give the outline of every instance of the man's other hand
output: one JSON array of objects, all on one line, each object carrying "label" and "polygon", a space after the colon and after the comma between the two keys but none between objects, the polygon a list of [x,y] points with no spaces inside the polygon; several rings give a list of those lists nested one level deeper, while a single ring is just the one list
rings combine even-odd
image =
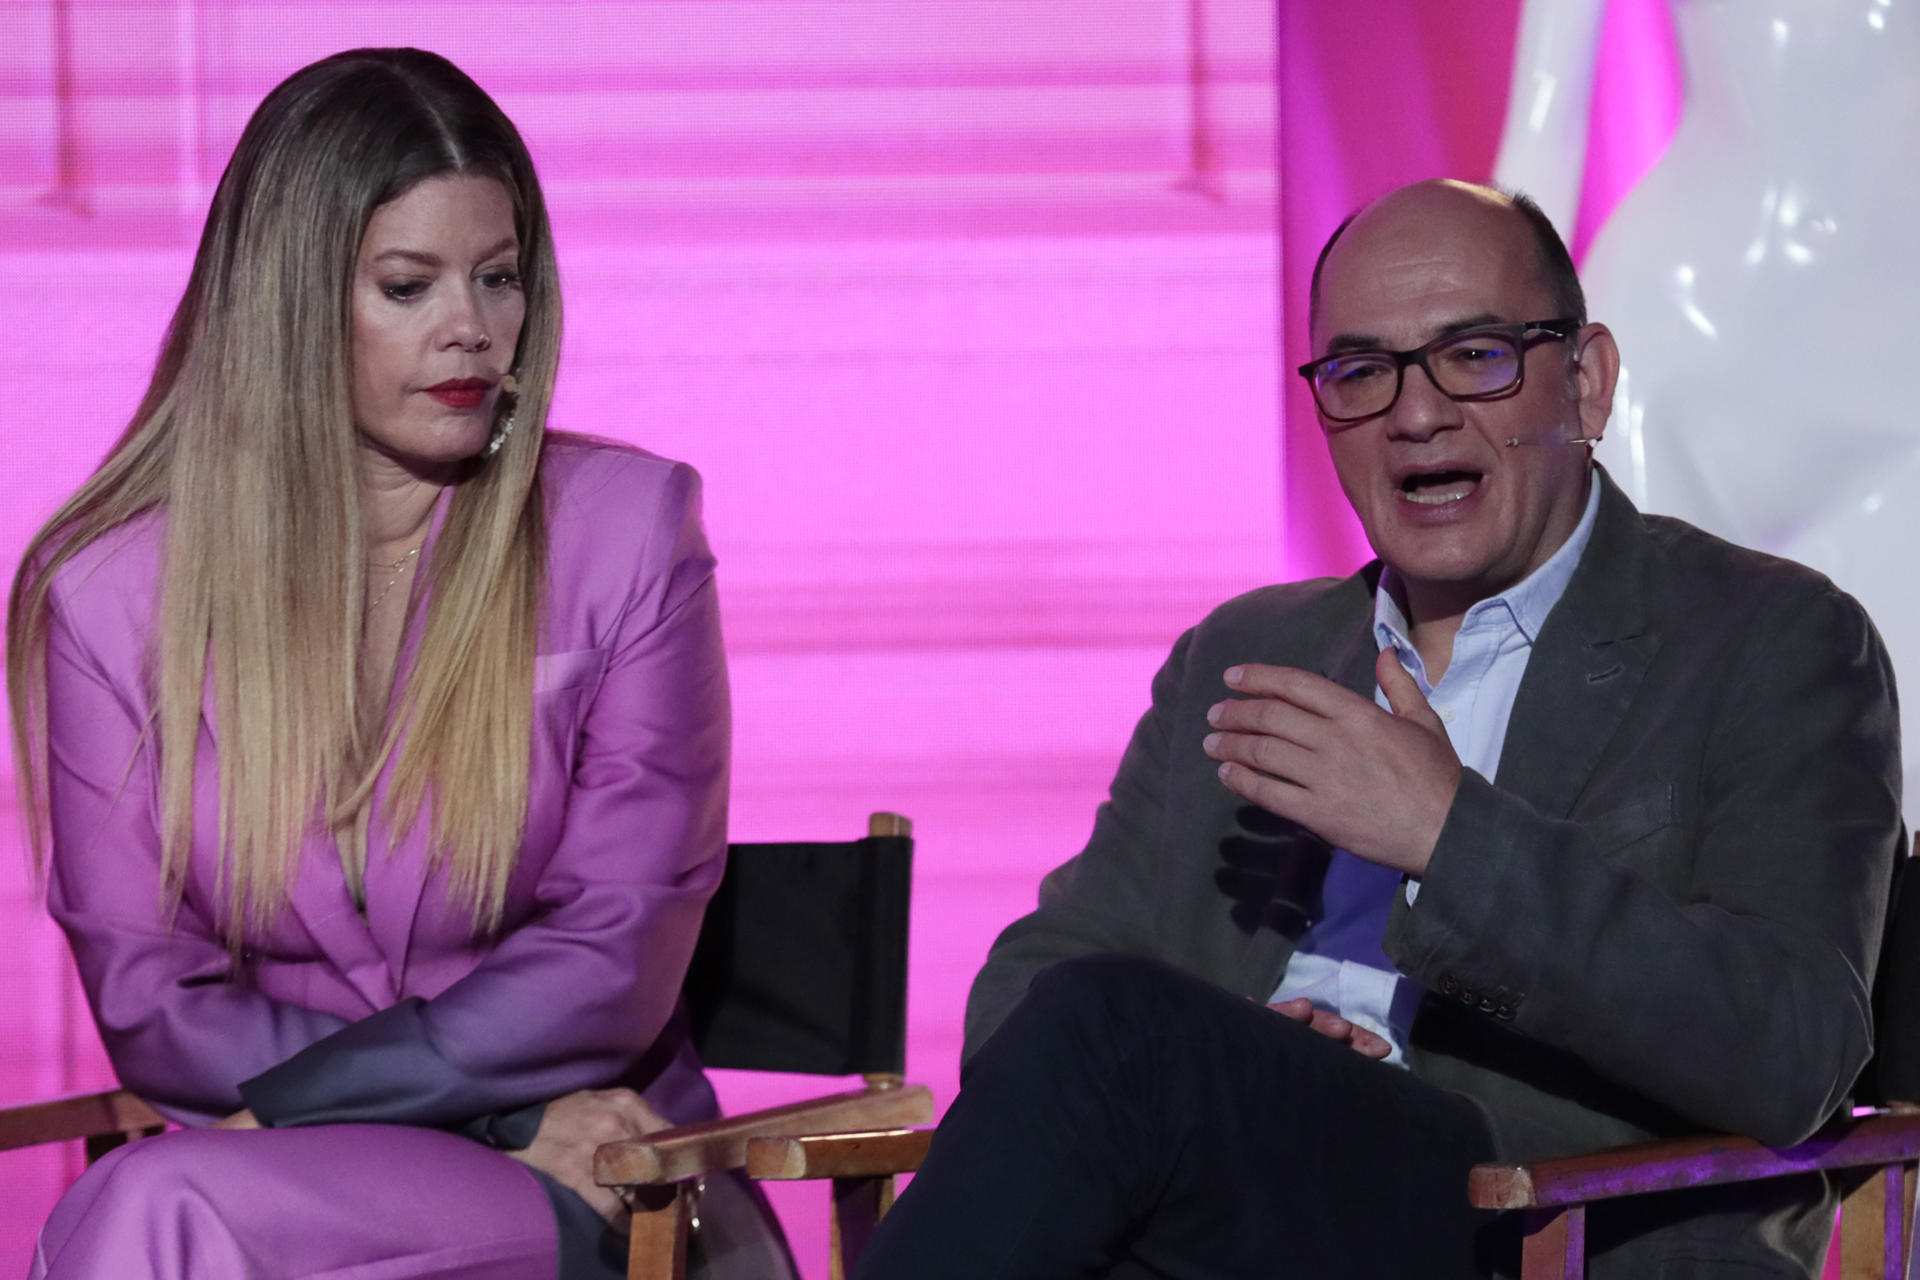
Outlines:
[{"label": "man's other hand", "polygon": [[1325,840],[1364,859],[1416,877],[1423,874],[1457,790],[1462,769],[1441,722],[1390,648],[1376,661],[1376,676],[1393,712],[1317,674],[1292,668],[1247,664],[1229,669],[1225,677],[1229,689],[1246,696],[1217,703],[1207,714],[1216,731],[1205,738],[1206,754],[1221,761],[1220,778],[1233,793],[1275,814],[1302,824]]},{"label": "man's other hand", "polygon": [[1375,1059],[1385,1059],[1391,1051],[1390,1043],[1379,1035],[1333,1013],[1315,1008],[1310,999],[1302,997],[1268,1005],[1270,1009],[1295,1021],[1304,1023],[1323,1035],[1346,1044],[1364,1056]]}]

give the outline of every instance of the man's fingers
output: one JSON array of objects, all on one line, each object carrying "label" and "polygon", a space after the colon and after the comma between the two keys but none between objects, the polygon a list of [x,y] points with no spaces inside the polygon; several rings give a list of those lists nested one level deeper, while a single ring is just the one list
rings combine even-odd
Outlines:
[{"label": "man's fingers", "polygon": [[1245,662],[1229,669],[1223,674],[1224,683],[1235,692],[1254,697],[1275,698],[1328,718],[1361,707],[1371,706],[1371,702],[1337,683],[1313,672],[1300,669]]},{"label": "man's fingers", "polygon": [[1310,998],[1299,997],[1288,1001],[1268,1004],[1267,1008],[1307,1025],[1317,1033],[1346,1044],[1354,1050],[1371,1059],[1385,1059],[1391,1052],[1391,1044],[1380,1035],[1330,1011],[1315,1008]]},{"label": "man's fingers", "polygon": [[1445,726],[1426,699],[1412,675],[1402,666],[1396,651],[1389,647],[1381,650],[1375,665],[1376,678],[1395,715],[1445,737]]},{"label": "man's fingers", "polygon": [[1203,750],[1213,759],[1236,763],[1303,786],[1308,785],[1314,761],[1312,751],[1292,742],[1259,734],[1213,733],[1203,739]]},{"label": "man's fingers", "polygon": [[1331,1038],[1343,1041],[1368,1058],[1383,1059],[1391,1052],[1391,1046],[1382,1036],[1328,1011],[1314,1011],[1311,1024],[1314,1029]]},{"label": "man's fingers", "polygon": [[1325,1010],[1314,1010],[1310,1025],[1316,1030],[1332,1039],[1347,1040],[1354,1025],[1346,1019]]},{"label": "man's fingers", "polygon": [[1377,1060],[1386,1058],[1391,1053],[1391,1045],[1384,1038],[1373,1032],[1356,1026],[1352,1030],[1349,1042],[1354,1049],[1366,1056]]},{"label": "man's fingers", "polygon": [[1298,822],[1310,829],[1315,827],[1310,815],[1311,797],[1306,788],[1289,781],[1267,775],[1243,764],[1227,761],[1219,766],[1218,775],[1225,786],[1236,795],[1278,816]]},{"label": "man's fingers", "polygon": [[1229,732],[1253,733],[1286,740],[1302,746],[1311,746],[1326,739],[1332,723],[1326,717],[1283,700],[1272,698],[1237,699],[1229,698],[1214,705],[1207,711],[1207,720],[1214,729]]}]

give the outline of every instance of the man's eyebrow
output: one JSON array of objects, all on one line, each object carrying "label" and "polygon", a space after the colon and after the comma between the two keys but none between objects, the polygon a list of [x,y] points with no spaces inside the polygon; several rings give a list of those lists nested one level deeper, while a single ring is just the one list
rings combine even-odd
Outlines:
[{"label": "man's eyebrow", "polygon": [[[1327,345],[1327,355],[1362,351],[1390,350],[1382,336],[1364,333],[1345,333],[1333,337]],[[1510,323],[1502,316],[1488,311],[1450,320],[1438,326],[1433,335],[1434,339],[1447,337],[1458,333],[1491,325]]]},{"label": "man's eyebrow", "polygon": [[1349,333],[1335,336],[1328,342],[1327,355],[1358,351],[1369,351],[1385,349],[1385,340],[1377,335]]},{"label": "man's eyebrow", "polygon": [[1444,337],[1469,330],[1494,325],[1511,323],[1506,317],[1490,312],[1484,312],[1443,323],[1435,332],[1435,338]]}]

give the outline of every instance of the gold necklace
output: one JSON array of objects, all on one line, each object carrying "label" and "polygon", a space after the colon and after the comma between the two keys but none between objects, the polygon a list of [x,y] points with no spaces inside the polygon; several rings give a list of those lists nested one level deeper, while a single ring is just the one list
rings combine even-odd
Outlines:
[{"label": "gold necklace", "polygon": [[366,612],[371,613],[378,607],[391,592],[421,549],[416,546],[393,563],[376,566],[392,573],[391,577],[367,608]]}]

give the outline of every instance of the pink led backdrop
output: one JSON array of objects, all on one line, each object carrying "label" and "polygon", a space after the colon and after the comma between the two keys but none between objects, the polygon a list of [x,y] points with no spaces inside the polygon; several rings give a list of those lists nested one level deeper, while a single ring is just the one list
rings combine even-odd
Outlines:
[{"label": "pink led backdrop", "polygon": [[[1428,172],[1484,176],[1492,162],[1512,42],[1513,0],[1459,8],[1399,0],[1076,0],[738,0],[512,3],[13,0],[0,11],[0,289],[13,324],[0,358],[9,421],[0,431],[0,556],[10,568],[29,533],[95,462],[133,407],[186,271],[207,197],[246,114],[270,85],[303,62],[355,44],[415,44],[445,52],[495,93],[530,141],[553,206],[569,309],[557,423],[633,441],[700,466],[722,577],[738,722],[734,834],[740,839],[847,836],[882,806],[913,815],[918,836],[910,1072],[952,1097],[965,989],[994,933],[1029,904],[1040,873],[1078,846],[1157,664],[1178,632],[1225,595],[1284,576],[1349,569],[1363,555],[1286,370],[1304,357],[1304,274],[1322,237],[1358,199]],[[0,851],[0,1103],[109,1082],[58,938],[29,899],[21,855]],[[76,1164],[73,1151],[0,1156],[0,1271],[23,1267],[36,1225]],[[824,1275],[819,1190],[798,1189],[780,1201],[810,1274]],[[795,1085],[726,1079],[730,1106],[791,1096]],[[1649,159],[1637,133],[1596,160],[1630,179]]]}]

